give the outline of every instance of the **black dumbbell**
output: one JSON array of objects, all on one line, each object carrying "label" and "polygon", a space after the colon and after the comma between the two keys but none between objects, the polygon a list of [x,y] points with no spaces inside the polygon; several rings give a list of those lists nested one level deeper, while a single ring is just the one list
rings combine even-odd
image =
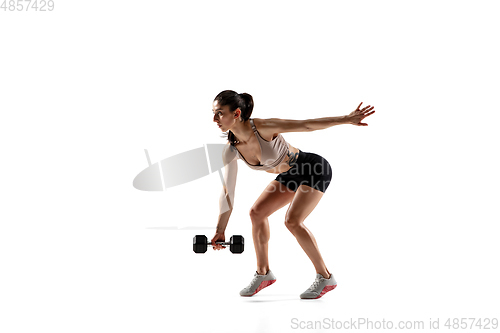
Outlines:
[{"label": "black dumbbell", "polygon": [[[244,250],[244,240],[243,236],[239,235],[235,235],[230,237],[230,242],[216,242],[216,244],[225,245],[230,245],[230,250],[234,255],[234,253],[241,254]],[[196,235],[193,239],[193,251],[196,253],[206,253],[208,245],[212,246],[212,244],[208,242],[208,238],[204,235]]]}]

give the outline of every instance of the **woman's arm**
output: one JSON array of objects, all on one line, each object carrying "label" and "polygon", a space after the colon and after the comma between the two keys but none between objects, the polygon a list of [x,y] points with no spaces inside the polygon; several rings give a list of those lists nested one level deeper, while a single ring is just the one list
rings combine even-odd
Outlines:
[{"label": "woman's arm", "polygon": [[374,107],[369,105],[360,110],[361,102],[357,108],[357,109],[350,113],[349,115],[337,117],[328,117],[312,119],[307,120],[306,123],[307,127],[312,131],[325,129],[335,125],[344,124],[352,124],[358,126],[369,126],[365,123],[361,123],[361,120],[374,113]]},{"label": "woman's arm", "polygon": [[361,120],[374,113],[374,107],[369,105],[360,110],[361,102],[357,109],[352,112],[348,115],[333,117],[327,117],[299,120],[274,118],[264,119],[259,126],[269,133],[275,134],[289,132],[308,132],[325,129],[336,125],[345,124],[351,124],[359,126],[369,126],[365,123],[361,123]]},{"label": "woman's arm", "polygon": [[220,196],[219,203],[220,212],[216,229],[216,233],[223,233],[227,227],[228,221],[233,209],[236,181],[238,168],[236,155],[232,149],[234,148],[227,146],[223,152],[223,161],[225,169],[224,176],[224,182],[222,191]]},{"label": "woman's arm", "polygon": [[335,125],[344,124],[348,124],[347,116],[342,116],[338,117],[329,117],[310,119],[299,120],[289,119],[272,118],[266,119],[259,125],[268,133],[272,133],[274,137],[274,135],[279,133],[294,132],[309,132],[313,131],[327,128]]}]

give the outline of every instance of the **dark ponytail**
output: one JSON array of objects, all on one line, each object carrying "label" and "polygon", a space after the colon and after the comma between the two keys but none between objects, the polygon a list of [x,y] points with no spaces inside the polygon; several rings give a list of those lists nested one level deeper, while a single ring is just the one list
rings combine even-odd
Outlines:
[{"label": "dark ponytail", "polygon": [[[226,90],[221,92],[215,97],[214,102],[217,101],[220,106],[228,105],[231,112],[235,111],[239,107],[241,111],[240,117],[243,122],[248,120],[252,113],[254,105],[253,99],[251,95],[247,93],[238,94],[237,92],[230,90]],[[229,143],[234,146],[235,143],[239,142],[235,135],[230,131],[224,133],[221,137],[225,138],[226,136]]]}]

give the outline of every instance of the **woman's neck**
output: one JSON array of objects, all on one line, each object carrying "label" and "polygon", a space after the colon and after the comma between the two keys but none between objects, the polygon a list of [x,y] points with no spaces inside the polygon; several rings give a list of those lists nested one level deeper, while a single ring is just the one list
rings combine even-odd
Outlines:
[{"label": "woman's neck", "polygon": [[251,138],[254,135],[253,130],[249,121],[244,121],[246,122],[241,122],[239,126],[234,126],[231,130],[236,137],[240,144],[241,143],[246,144]]}]

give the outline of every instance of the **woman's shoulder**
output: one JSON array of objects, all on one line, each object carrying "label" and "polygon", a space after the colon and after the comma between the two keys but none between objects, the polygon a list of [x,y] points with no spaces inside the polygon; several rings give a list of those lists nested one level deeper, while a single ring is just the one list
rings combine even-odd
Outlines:
[{"label": "woman's shoulder", "polygon": [[227,142],[223,149],[223,160],[226,161],[231,161],[235,158],[237,159],[239,158],[236,147],[235,147],[228,142]]},{"label": "woman's shoulder", "polygon": [[259,118],[250,118],[252,121],[253,119],[254,125],[259,126],[257,125],[262,125],[264,123],[265,119]]},{"label": "woman's shoulder", "polygon": [[266,131],[265,125],[266,121],[266,119],[260,118],[249,118],[253,120],[253,123],[255,127],[259,132]]},{"label": "woman's shoulder", "polygon": [[254,123],[255,127],[261,136],[262,137],[267,141],[271,141],[275,136],[279,134],[280,133],[274,133],[274,131],[268,126],[266,126],[266,121],[267,123],[268,119],[258,118],[250,118],[254,120]]}]

